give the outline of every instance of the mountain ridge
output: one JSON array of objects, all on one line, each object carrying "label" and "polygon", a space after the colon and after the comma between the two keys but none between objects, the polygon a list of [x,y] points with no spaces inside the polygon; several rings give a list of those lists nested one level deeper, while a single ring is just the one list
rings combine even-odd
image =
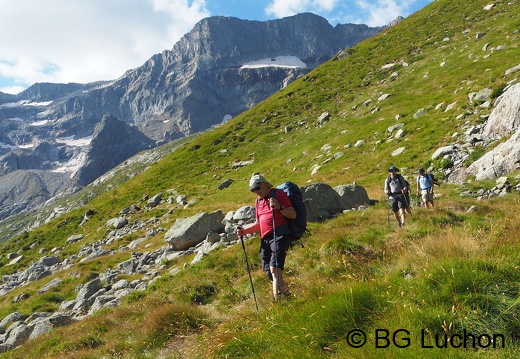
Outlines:
[{"label": "mountain ridge", "polygon": [[[69,184],[68,175],[74,180],[76,172],[67,171],[69,163],[92,164],[81,170],[83,180],[57,192],[64,192],[87,185],[104,173],[94,170],[96,163],[106,172],[106,163],[116,164],[107,152],[89,150],[88,145],[66,144],[68,139],[78,140],[92,138],[97,125],[105,115],[109,114],[130,125],[156,143],[149,146],[165,143],[216,126],[246,110],[351,44],[381,31],[384,27],[371,28],[365,25],[337,25],[334,29],[324,18],[308,13],[266,22],[252,22],[235,18],[211,17],[201,20],[169,50],[154,55],[141,66],[127,72],[118,79],[85,84],[62,84],[38,83],[14,97],[10,96],[0,106],[0,173],[4,175],[15,170],[33,170],[36,177],[41,170],[61,171],[63,179],[59,183]],[[275,59],[281,55],[302,58],[308,63],[300,67],[280,67],[242,68],[245,63],[264,58]],[[4,214],[13,215],[23,208],[32,209],[40,202],[27,202],[25,208],[10,202],[7,197],[3,197]],[[120,162],[144,148],[134,148],[129,141],[125,150],[126,158],[119,157]],[[0,187],[0,192],[11,190],[8,184]],[[41,177],[43,184],[49,176]],[[36,145],[41,148],[36,154]]]}]

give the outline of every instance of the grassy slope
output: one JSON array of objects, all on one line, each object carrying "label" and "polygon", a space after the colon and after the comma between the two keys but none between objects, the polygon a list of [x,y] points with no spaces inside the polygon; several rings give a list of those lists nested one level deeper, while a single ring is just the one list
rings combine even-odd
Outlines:
[{"label": "grassy slope", "polygon": [[[515,76],[503,77],[505,70],[518,65],[520,12],[519,1],[498,2],[492,11],[483,11],[486,1],[438,1],[385,32],[350,49],[348,57],[330,61],[231,122],[195,138],[140,174],[82,207],[4,245],[3,254],[23,248],[24,260],[18,265],[0,267],[2,275],[25,267],[38,258],[38,249],[64,246],[68,235],[82,233],[92,242],[106,237],[105,222],[126,206],[140,202],[143,195],[175,189],[198,201],[187,209],[177,209],[169,216],[167,206],[133,216],[132,220],[157,216],[166,229],[177,216],[185,217],[200,211],[233,210],[254,200],[246,190],[250,173],[260,171],[276,184],[287,178],[303,185],[310,181],[334,185],[355,182],[365,187],[372,199],[384,201],[364,212],[351,212],[325,223],[311,225],[313,236],[306,239],[306,247],[289,253],[287,275],[294,297],[275,306],[270,303],[267,280],[258,269],[252,272],[261,312],[256,314],[240,246],[212,253],[203,262],[169,278],[168,269],[184,266],[182,261],[168,263],[162,278],[144,293],[132,295],[122,307],[106,311],[77,325],[55,330],[3,356],[8,357],[176,357],[351,358],[468,357],[512,357],[517,345],[520,299],[518,281],[520,219],[518,194],[481,202],[458,196],[462,186],[443,184],[438,191],[441,196],[434,211],[416,210],[407,228],[399,229],[387,225],[388,215],[381,189],[388,165],[397,164],[410,177],[420,165],[445,166],[440,162],[431,163],[430,156],[437,147],[454,142],[452,134],[479,122],[488,111],[468,102],[467,95],[487,87],[498,90]],[[80,277],[60,274],[65,280],[59,290],[43,296],[35,293],[49,278],[0,298],[0,317],[16,310],[26,313],[55,309],[61,301],[74,298],[74,288],[80,283],[129,257],[125,253],[76,265],[70,272],[79,270]],[[507,336],[506,349],[470,351],[421,348],[419,335],[423,328],[428,332],[427,344],[433,344],[434,335],[460,333],[463,329],[475,333],[501,333]],[[412,340],[409,348],[374,348],[374,332],[378,328],[410,330]],[[349,330],[359,327],[367,331],[370,345],[354,351],[344,340]],[[404,139],[387,141],[387,127],[404,121],[407,134]],[[260,265],[257,255],[258,238],[247,242],[248,255],[255,269]],[[322,165],[318,174],[311,176],[311,166],[322,163],[338,151],[345,155]],[[83,228],[78,226],[86,209],[94,210],[95,215]],[[331,121],[318,128],[317,117],[326,110],[331,114]],[[255,159],[252,166],[232,170],[232,162]],[[505,51],[483,52],[484,44],[505,45]],[[236,182],[224,191],[215,190],[220,182],[231,177]],[[63,258],[78,251],[79,244],[62,248]],[[12,299],[23,292],[31,294],[28,300],[13,304]],[[457,103],[452,111],[435,110],[435,105]],[[160,235],[151,239],[152,249],[164,244]],[[401,146],[406,148],[402,156],[394,158],[390,153]],[[114,244],[114,249],[138,237],[134,235]],[[395,62],[409,64],[382,70],[383,65]],[[423,107],[427,113],[415,120],[413,114]],[[361,147],[345,147],[362,139],[367,143]],[[467,214],[466,209],[477,203],[479,211]],[[469,183],[472,188],[491,186],[487,183]],[[487,33],[482,40],[475,40],[476,32]],[[378,103],[381,94],[390,94],[390,98]],[[332,148],[329,154],[321,150],[326,143]]]}]

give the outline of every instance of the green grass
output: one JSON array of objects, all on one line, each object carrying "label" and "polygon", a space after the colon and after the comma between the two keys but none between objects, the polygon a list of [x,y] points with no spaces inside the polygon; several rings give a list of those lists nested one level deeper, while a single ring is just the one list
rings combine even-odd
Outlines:
[{"label": "green grass", "polygon": [[[452,133],[463,134],[468,125],[479,124],[490,111],[468,101],[468,94],[489,87],[497,94],[518,75],[503,76],[506,69],[518,65],[520,10],[518,1],[497,3],[491,11],[483,11],[486,1],[437,0],[401,23],[347,51],[348,56],[334,58],[240,116],[219,127],[156,150],[167,153],[161,161],[119,172],[105,183],[90,186],[63,202],[78,208],[2,244],[2,254],[22,252],[24,260],[10,267],[5,256],[0,263],[1,276],[25,269],[41,257],[40,250],[57,248],[62,259],[78,252],[82,245],[105,239],[111,229],[104,224],[132,204],[144,207],[143,195],[182,193],[193,203],[186,208],[168,204],[127,216],[130,222],[157,217],[157,227],[169,228],[177,218],[220,209],[225,212],[253,203],[254,197],[246,188],[252,172],[261,171],[273,184],[291,180],[301,185],[322,181],[332,186],[355,182],[364,187],[375,204],[367,210],[347,212],[330,221],[309,224],[312,235],[304,239],[305,247],[290,250],[285,274],[293,296],[273,305],[268,281],[260,269],[257,238],[245,241],[259,308],[257,313],[240,245],[216,250],[196,265],[189,265],[193,256],[167,262],[158,279],[146,291],[133,293],[117,308],[104,310],[83,321],[57,329],[0,357],[85,358],[413,358],[515,358],[518,348],[520,294],[517,274],[520,263],[520,196],[516,192],[503,197],[480,201],[460,193],[492,188],[495,181],[469,181],[461,185],[442,183],[434,210],[414,208],[405,228],[398,229],[381,192],[389,164],[400,167],[403,174],[413,179],[418,168],[432,166],[436,175],[453,164],[430,158],[437,147],[463,141]],[[59,275],[64,281],[56,290],[42,295],[37,291],[55,276],[50,276],[0,297],[0,317],[15,311],[28,314],[35,310],[56,310],[60,301],[74,298],[76,286],[129,258],[132,251],[78,263]],[[500,333],[506,335],[506,348],[473,350],[420,348],[422,329],[429,345],[438,337],[457,334],[464,330],[482,334]],[[375,348],[374,342],[377,330],[409,330],[410,347]],[[356,328],[366,331],[369,344],[357,350],[347,345],[347,333]],[[152,251],[165,244],[163,234],[157,234],[136,250]],[[406,137],[390,140],[387,128],[399,122],[405,123]],[[145,231],[122,237],[109,246],[113,251],[145,235]],[[493,46],[505,45],[506,50],[484,52],[481,47],[488,42]],[[323,111],[331,113],[330,121],[319,127],[316,121]],[[67,237],[83,233],[84,240],[67,246]],[[0,231],[2,235],[21,225],[8,221]],[[216,187],[228,177],[235,182],[222,192]],[[233,162],[255,160],[249,167],[233,168]],[[87,209],[94,213],[83,226],[79,226]],[[401,157],[390,155],[398,147],[406,147]],[[478,147],[467,162],[483,155]],[[351,146],[362,138],[367,143],[360,148]],[[476,32],[486,32],[484,40],[476,41]],[[381,66],[394,62],[400,64],[384,71]],[[14,297],[27,293],[26,299],[13,303]],[[412,117],[420,108],[426,111],[421,118]],[[322,165],[317,174],[311,175],[313,165]],[[175,277],[168,274],[173,267],[181,270]],[[455,109],[445,112],[446,105],[456,102]],[[328,161],[338,151],[344,156]],[[391,95],[378,104],[381,94]],[[118,279],[136,279],[122,274]],[[509,175],[512,182],[519,172]],[[475,204],[476,212],[466,211]],[[331,152],[321,150],[328,144]],[[442,110],[434,108],[444,102]]]}]

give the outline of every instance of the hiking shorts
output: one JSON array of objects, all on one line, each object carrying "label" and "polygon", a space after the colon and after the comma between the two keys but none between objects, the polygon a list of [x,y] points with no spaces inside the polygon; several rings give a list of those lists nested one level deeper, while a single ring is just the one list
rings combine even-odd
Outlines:
[{"label": "hiking shorts", "polygon": [[275,241],[272,234],[267,234],[261,241],[260,256],[262,260],[263,271],[269,272],[271,267],[277,267],[283,270],[286,256],[289,245],[289,241],[283,236],[279,236]]},{"label": "hiking shorts", "polygon": [[399,209],[404,209],[408,208],[407,202],[406,198],[404,194],[398,194],[400,195],[390,196],[389,199],[390,203],[393,212],[398,212]]},{"label": "hiking shorts", "polygon": [[432,188],[428,188],[426,189],[422,189],[421,191],[421,195],[423,202],[433,202],[433,193]]}]

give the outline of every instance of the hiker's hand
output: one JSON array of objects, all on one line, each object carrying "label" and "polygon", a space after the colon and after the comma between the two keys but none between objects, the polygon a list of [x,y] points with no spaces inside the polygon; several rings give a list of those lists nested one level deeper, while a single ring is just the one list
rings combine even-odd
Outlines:
[{"label": "hiker's hand", "polygon": [[238,237],[243,237],[244,235],[244,231],[243,227],[240,226],[236,228],[236,233]]},{"label": "hiker's hand", "polygon": [[276,198],[270,198],[270,205],[272,208],[279,209],[281,208],[281,206],[277,200]]}]

